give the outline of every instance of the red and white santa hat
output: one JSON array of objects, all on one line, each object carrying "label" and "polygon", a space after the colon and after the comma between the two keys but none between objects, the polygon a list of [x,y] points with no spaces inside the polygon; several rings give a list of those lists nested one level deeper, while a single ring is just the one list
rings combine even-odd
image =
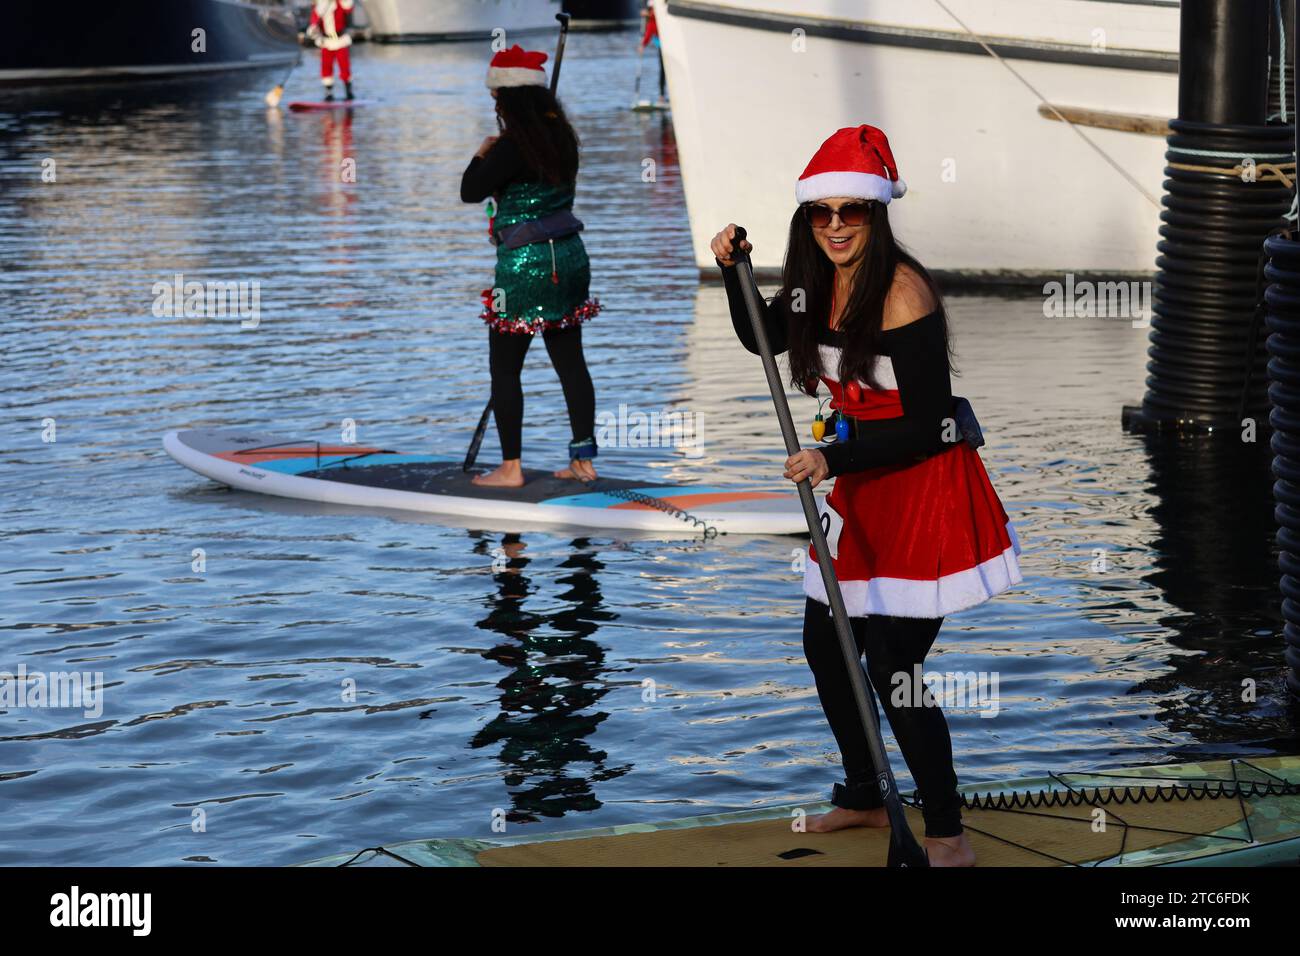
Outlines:
[{"label": "red and white santa hat", "polygon": [[906,184],[899,176],[892,152],[884,132],[876,127],[865,125],[841,128],[825,140],[799,178],[796,187],[796,198],[798,203],[813,202],[832,197],[846,197],[876,200],[886,204],[906,193]]},{"label": "red and white santa hat", "polygon": [[547,60],[547,55],[542,52],[525,50],[516,44],[507,49],[497,52],[490,62],[487,77],[487,88],[492,89],[525,86],[548,86],[548,81],[542,64]]}]

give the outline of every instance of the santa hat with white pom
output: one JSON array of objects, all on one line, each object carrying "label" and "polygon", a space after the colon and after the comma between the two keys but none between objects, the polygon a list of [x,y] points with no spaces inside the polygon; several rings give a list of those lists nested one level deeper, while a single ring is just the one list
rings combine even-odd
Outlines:
[{"label": "santa hat with white pom", "polygon": [[903,196],[907,186],[899,176],[892,152],[884,132],[878,128],[864,125],[839,129],[822,144],[798,180],[796,187],[796,199],[798,203],[814,202],[833,197],[844,197],[874,200],[887,204],[891,199]]},{"label": "santa hat with white pom", "polygon": [[538,51],[528,51],[516,44],[509,48],[497,52],[490,62],[487,77],[487,85],[489,89],[525,86],[547,86],[548,82],[545,71],[542,65],[548,58],[546,54]]}]

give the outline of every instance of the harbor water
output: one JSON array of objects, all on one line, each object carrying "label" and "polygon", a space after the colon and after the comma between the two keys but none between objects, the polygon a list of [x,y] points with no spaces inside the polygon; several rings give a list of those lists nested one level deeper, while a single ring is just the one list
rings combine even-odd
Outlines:
[{"label": "harbor water", "polygon": [[[182,468],[162,453],[161,436],[175,427],[238,426],[337,443],[348,421],[362,444],[461,455],[488,395],[486,330],[478,315],[494,262],[482,208],[458,202],[459,175],[493,122],[482,44],[355,48],[358,94],[378,102],[350,113],[290,114],[261,102],[274,78],[0,97],[0,478],[0,671],[102,673],[99,710],[0,706],[0,864],[283,864],[416,837],[534,833],[636,822],[826,798],[839,765],[801,650],[801,537],[675,537],[539,528],[476,528],[432,515],[362,512],[229,491]],[[1023,585],[946,621],[928,667],[996,678],[993,700],[947,709],[960,781],[1287,750],[1266,450],[1220,458],[1122,432],[1119,409],[1142,394],[1148,329],[1124,316],[1045,317],[1042,294],[949,296],[959,371],[953,388],[974,403],[988,440],[981,454],[1022,540]],[[603,311],[583,332],[602,416],[688,411],[700,424],[701,448],[609,446],[597,460],[603,475],[781,490],[784,453],[760,364],[734,340],[720,283],[699,278],[692,256],[670,115],[631,112],[634,33],[572,35],[560,94],[584,142],[577,206]],[[539,342],[526,362],[525,466],[562,467],[569,433],[558,381]],[[256,320],[158,315],[156,289],[176,279],[257,284]],[[289,81],[286,100],[319,96],[310,58]],[[791,393],[797,423],[811,421],[816,403]],[[912,782],[888,737],[902,786]],[[500,455],[491,430],[480,460]]]}]

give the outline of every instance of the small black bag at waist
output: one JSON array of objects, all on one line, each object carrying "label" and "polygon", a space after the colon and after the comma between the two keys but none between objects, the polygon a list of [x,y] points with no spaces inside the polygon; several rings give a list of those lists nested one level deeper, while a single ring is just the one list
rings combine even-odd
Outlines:
[{"label": "small black bag at waist", "polygon": [[954,407],[953,411],[954,419],[960,432],[971,447],[977,449],[986,443],[972,407],[966,397],[954,397]]},{"label": "small black bag at waist", "polygon": [[[963,439],[973,448],[977,449],[986,443],[970,402],[965,397],[953,396],[952,418]],[[835,434],[835,417],[839,415],[838,411],[833,414],[827,426],[827,433],[832,436]],[[850,436],[857,438],[857,419],[846,416],[850,423]]]},{"label": "small black bag at waist", "polygon": [[493,238],[496,245],[503,245],[509,249],[515,249],[529,244],[564,238],[584,230],[584,224],[571,211],[563,210],[534,220],[524,221],[497,229]]}]

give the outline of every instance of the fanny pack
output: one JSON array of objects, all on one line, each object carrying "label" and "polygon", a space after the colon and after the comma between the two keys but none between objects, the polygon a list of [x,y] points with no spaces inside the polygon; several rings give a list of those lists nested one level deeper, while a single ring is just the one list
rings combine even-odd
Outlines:
[{"label": "fanny pack", "polygon": [[515,249],[529,244],[559,239],[576,234],[584,229],[584,224],[570,211],[565,210],[547,215],[538,219],[526,221],[502,227],[494,232],[493,239],[494,245],[502,245],[509,249]]},{"label": "fanny pack", "polygon": [[[985,443],[980,426],[969,401],[965,397],[955,396],[953,400],[952,417],[963,439],[973,448],[977,449]],[[827,426],[827,433],[832,437],[835,433],[835,419],[840,413],[836,410]],[[851,434],[856,437],[856,419],[846,415],[850,423]]]},{"label": "fanny pack", "polygon": [[969,401],[963,397],[954,397],[953,417],[963,437],[971,447],[977,449],[985,443],[981,429]]}]

